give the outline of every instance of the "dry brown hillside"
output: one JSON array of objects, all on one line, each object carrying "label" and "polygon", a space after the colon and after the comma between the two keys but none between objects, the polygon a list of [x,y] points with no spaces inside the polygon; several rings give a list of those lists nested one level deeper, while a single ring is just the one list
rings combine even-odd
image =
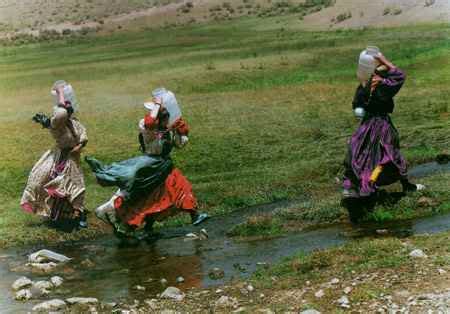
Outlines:
[{"label": "dry brown hillside", "polygon": [[261,18],[289,15],[296,19],[288,19],[299,27],[318,29],[345,27],[380,26],[392,26],[410,23],[435,22],[450,22],[450,0],[227,0],[97,0],[0,0],[0,31],[3,35],[21,32],[37,34],[43,30],[55,30],[59,32],[88,29],[105,32],[128,29],[134,29],[172,25],[179,25],[229,19],[245,16],[255,16]]}]

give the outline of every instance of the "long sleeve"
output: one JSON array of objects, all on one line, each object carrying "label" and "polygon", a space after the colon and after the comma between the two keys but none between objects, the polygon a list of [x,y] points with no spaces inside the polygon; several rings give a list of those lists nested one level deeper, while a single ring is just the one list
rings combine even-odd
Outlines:
[{"label": "long sleeve", "polygon": [[52,117],[50,119],[50,125],[52,129],[59,129],[63,127],[65,127],[67,120],[68,122],[69,117],[68,113],[66,109],[60,107],[56,107],[54,110]]},{"label": "long sleeve", "polygon": [[403,85],[406,79],[406,76],[404,72],[398,68],[391,68],[387,73],[386,77],[382,81],[379,87],[377,88],[378,92],[382,98],[391,98],[395,96],[399,91]]}]

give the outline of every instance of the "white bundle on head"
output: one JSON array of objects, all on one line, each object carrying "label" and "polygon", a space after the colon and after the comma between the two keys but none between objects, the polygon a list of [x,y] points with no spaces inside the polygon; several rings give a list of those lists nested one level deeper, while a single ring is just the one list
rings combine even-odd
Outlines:
[{"label": "white bundle on head", "polygon": [[74,90],[70,84],[63,80],[59,80],[54,83],[54,84],[51,91],[51,95],[52,95],[54,99],[55,105],[56,107],[59,103],[59,97],[56,91],[57,88],[62,87],[63,87],[63,93],[65,101],[66,101],[70,102],[74,111],[74,112],[78,111],[78,105]]},{"label": "white bundle on head", "polygon": [[162,103],[162,106],[168,110],[169,114],[169,123],[168,121],[169,128],[175,122],[182,116],[181,110],[179,106],[175,96],[173,92],[169,91],[164,88],[158,88],[153,91],[152,92],[152,96],[156,98],[160,98]]},{"label": "white bundle on head", "polygon": [[357,75],[358,79],[362,82],[367,82],[373,74],[379,63],[375,58],[375,56],[379,55],[380,51],[378,47],[369,46],[360,53],[358,64]]}]

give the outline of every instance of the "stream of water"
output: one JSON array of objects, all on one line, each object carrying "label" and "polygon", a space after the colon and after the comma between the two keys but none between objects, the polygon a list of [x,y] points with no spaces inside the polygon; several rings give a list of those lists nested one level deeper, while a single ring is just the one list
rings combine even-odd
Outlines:
[{"label": "stream of water", "polygon": [[[68,256],[74,259],[52,274],[61,275],[65,280],[62,286],[50,294],[52,298],[64,298],[76,296],[97,298],[103,302],[141,300],[154,297],[165,289],[160,281],[163,277],[169,284],[184,289],[223,284],[231,279],[248,276],[264,263],[271,264],[300,251],[306,252],[338,246],[363,236],[377,236],[375,230],[381,226],[369,225],[363,231],[357,230],[346,224],[308,231],[272,239],[256,241],[236,241],[226,236],[226,232],[234,225],[242,221],[248,216],[260,212],[268,212],[287,204],[279,203],[255,207],[222,217],[214,217],[201,226],[211,233],[207,240],[190,240],[183,237],[186,233],[198,230],[190,226],[164,231],[161,239],[151,244],[142,244],[137,247],[119,247],[117,241],[110,237],[104,237],[88,242],[66,243],[53,247],[38,246],[31,248],[20,248],[0,251],[0,313],[21,313],[29,311],[33,305],[43,300],[34,300],[24,303],[15,301],[11,285],[20,275],[25,275],[34,280],[48,280],[49,275],[32,274],[24,265],[29,254],[41,248],[47,248]],[[389,225],[384,225],[380,228],[388,229],[390,236],[406,236],[414,234],[435,233],[450,230],[450,214],[448,214]],[[450,164],[441,165],[431,163],[411,169],[410,176],[419,177],[442,171],[450,171]],[[215,266],[225,271],[225,278],[218,280],[209,279],[208,273]],[[182,284],[177,284],[175,279],[181,275],[185,280]],[[145,287],[146,291],[136,290],[136,285]]]}]

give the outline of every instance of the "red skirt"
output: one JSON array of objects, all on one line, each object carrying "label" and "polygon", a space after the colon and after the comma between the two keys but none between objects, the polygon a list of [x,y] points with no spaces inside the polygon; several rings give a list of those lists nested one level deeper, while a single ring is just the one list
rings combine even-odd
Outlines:
[{"label": "red skirt", "polygon": [[190,212],[194,212],[197,206],[197,202],[192,190],[192,185],[179,169],[174,168],[168,176],[164,183],[150,193],[148,197],[130,207],[121,208],[117,209],[117,216],[125,223],[136,226],[141,226],[148,215],[153,215],[156,220],[162,220],[177,213],[179,210]]}]

